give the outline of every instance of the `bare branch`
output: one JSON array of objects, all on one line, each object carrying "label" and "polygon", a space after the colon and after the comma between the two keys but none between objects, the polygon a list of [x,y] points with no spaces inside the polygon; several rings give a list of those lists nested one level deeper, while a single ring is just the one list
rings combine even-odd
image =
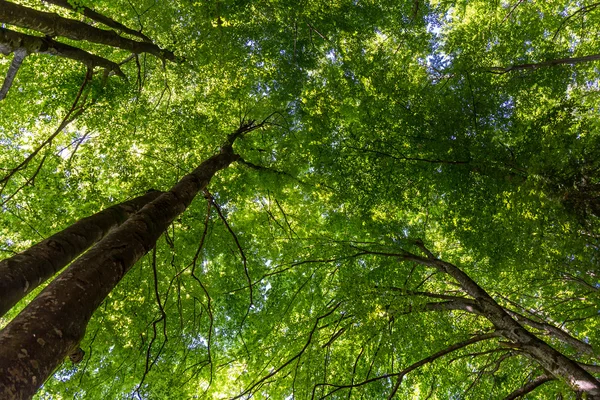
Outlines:
[{"label": "bare branch", "polygon": [[504,400],[513,400],[522,397],[527,394],[530,393],[537,388],[545,383],[556,379],[550,375],[544,374],[535,378],[530,382],[515,390],[505,397]]},{"label": "bare branch", "polygon": [[295,355],[283,364],[277,368],[273,370],[267,375],[263,377],[257,381],[241,393],[230,400],[235,400],[241,398],[250,393],[257,387],[262,384],[267,380],[272,377],[278,373],[290,364],[295,360],[301,357],[311,343],[313,336],[317,329],[320,321],[335,312],[335,310],[341,305],[341,301],[335,305],[326,313],[320,316],[316,319],[312,329],[309,333],[307,340],[305,344],[301,350]]},{"label": "bare branch", "polygon": [[249,293],[250,301],[247,312],[242,321],[242,325],[249,312],[254,303],[253,300],[253,286],[251,278],[248,270],[247,263],[247,259],[238,239],[237,236],[228,223],[222,212],[220,207],[215,201],[212,195],[205,189],[205,196],[207,200],[211,202],[220,218],[233,238],[240,254],[243,263],[244,271],[248,284]]},{"label": "bare branch", "polygon": [[568,21],[576,16],[581,13],[587,13],[600,6],[600,2],[597,2],[580,8],[572,14],[568,16],[563,20],[553,36],[552,39],[554,41],[563,27]]},{"label": "bare branch", "polygon": [[85,6],[75,9],[68,1],[64,0],[43,0],[46,2],[68,9],[73,11],[77,11],[82,10],[84,15],[89,18],[97,22],[105,25],[109,27],[128,34],[139,38],[146,42],[152,42],[151,39],[142,33],[129,28],[122,24],[91,9]]},{"label": "bare branch", "polygon": [[127,79],[117,63],[72,46],[58,42],[49,37],[39,37],[17,32],[0,27],[0,53],[7,55],[13,52],[20,52],[24,51],[28,54],[36,53],[53,55],[74,60],[79,62],[90,68],[100,67],[112,72],[124,79]]}]

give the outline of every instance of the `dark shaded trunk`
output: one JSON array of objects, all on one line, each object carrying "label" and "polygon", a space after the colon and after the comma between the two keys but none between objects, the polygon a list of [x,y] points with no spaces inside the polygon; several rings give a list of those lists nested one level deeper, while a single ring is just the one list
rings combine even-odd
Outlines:
[{"label": "dark shaded trunk", "polygon": [[[2,86],[0,89],[0,101],[4,99],[12,86],[14,80],[19,69],[23,61],[27,55],[27,51],[23,48],[18,48],[13,51],[14,55],[8,70]],[[5,53],[2,51],[2,44],[0,44],[0,52]]]},{"label": "dark shaded trunk", "polygon": [[157,198],[162,192],[153,191],[144,195],[108,208],[98,213],[80,220],[45,240],[10,258],[0,261],[0,317],[9,310],[20,300],[30,292],[62,269],[88,248],[107,234],[110,230],[119,225],[149,202]]},{"label": "dark shaded trunk", "polygon": [[7,55],[13,52],[24,52],[27,54],[37,53],[54,55],[78,61],[92,69],[97,66],[115,72],[118,76],[125,77],[118,64],[104,58],[97,56],[75,47],[58,42],[50,38],[33,36],[13,31],[0,27],[0,53]]},{"label": "dark shaded trunk", "polygon": [[36,10],[9,2],[4,0],[0,0],[0,22],[41,32],[51,37],[60,36],[75,40],[84,40],[126,50],[136,54],[145,53],[150,53],[162,59],[174,61],[175,57],[173,53],[167,50],[164,50],[152,43],[136,41],[122,37],[112,30],[105,30],[93,27],[83,22],[70,19],[64,18],[54,13],[49,13]]},{"label": "dark shaded trunk", "polygon": [[97,22],[105,25],[109,27],[114,29],[119,30],[130,35],[135,36],[147,42],[151,42],[151,40],[145,35],[140,32],[131,29],[120,23],[97,12],[87,7],[83,6],[76,9],[66,0],[43,0],[47,3],[50,3],[73,11],[77,11],[81,10],[85,16]]},{"label": "dark shaded trunk", "polygon": [[148,204],[119,227],[114,230],[70,266],[32,301],[0,334],[0,398],[21,399],[30,398],[68,354],[75,350],[84,336],[87,324],[95,310],[134,264],[153,247],[158,239],[174,219],[188,207],[198,192],[206,188],[213,176],[239,158],[233,151],[232,144],[237,137],[259,126],[251,123],[242,126],[233,134],[228,137],[228,142],[221,148],[221,152],[204,161],[192,173],[185,176],[170,190]]}]

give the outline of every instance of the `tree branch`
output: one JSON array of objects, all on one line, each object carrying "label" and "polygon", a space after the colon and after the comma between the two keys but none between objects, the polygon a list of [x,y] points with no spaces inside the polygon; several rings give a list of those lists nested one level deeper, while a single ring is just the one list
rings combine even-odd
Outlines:
[{"label": "tree branch", "polygon": [[89,18],[97,22],[105,25],[109,27],[139,38],[146,42],[152,43],[151,39],[142,33],[129,28],[122,24],[91,9],[85,6],[79,6],[76,10],[67,0],[44,0],[45,2],[53,4],[76,12],[82,10],[84,15]]},{"label": "tree branch", "polygon": [[16,58],[16,53],[25,51],[26,55],[33,53],[55,55],[61,57],[71,59],[80,62],[89,68],[100,67],[112,72],[124,79],[127,79],[118,64],[102,57],[97,56],[88,52],[72,46],[58,42],[49,37],[39,37],[17,32],[0,27],[0,53],[7,55],[14,52]]},{"label": "tree branch", "polygon": [[517,389],[512,392],[503,399],[506,400],[513,400],[522,397],[527,394],[530,393],[537,388],[545,383],[556,379],[550,375],[545,374],[537,377],[528,383]]},{"label": "tree branch", "polygon": [[23,61],[27,55],[27,50],[23,48],[18,48],[13,51],[14,55],[6,76],[2,86],[0,89],[0,101],[4,99],[11,87],[19,69]]}]

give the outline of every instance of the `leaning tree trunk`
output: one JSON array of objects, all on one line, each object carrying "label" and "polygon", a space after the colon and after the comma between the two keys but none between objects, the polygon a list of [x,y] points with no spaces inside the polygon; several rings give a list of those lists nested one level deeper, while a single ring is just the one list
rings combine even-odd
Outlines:
[{"label": "leaning tree trunk", "polygon": [[25,399],[30,398],[68,354],[74,351],[84,336],[87,324],[93,313],[111,291],[136,262],[154,246],[157,240],[173,220],[187,208],[198,192],[206,188],[213,176],[239,158],[233,151],[232,144],[237,137],[260,126],[251,124],[242,125],[235,133],[229,135],[227,143],[223,145],[220,152],[201,163],[192,173],[185,176],[170,190],[148,204],[119,227],[113,231],[77,260],[36,297],[0,334],[0,399]]},{"label": "leaning tree trunk", "polygon": [[136,54],[143,53],[149,53],[166,60],[175,61],[175,56],[172,52],[162,49],[153,43],[145,42],[140,42],[122,37],[112,30],[105,30],[93,27],[83,22],[62,17],[54,13],[49,13],[40,11],[12,3],[4,0],[0,0],[0,22],[41,32],[51,37],[60,36],[75,40],[82,40],[107,45],[112,47],[124,49]]},{"label": "leaning tree trunk", "polygon": [[80,220],[63,230],[22,252],[10,258],[0,261],[0,316],[2,316],[27,294],[58,272],[88,248],[107,234],[110,230],[119,225],[149,202],[157,198],[162,193],[157,191],[151,191],[144,195],[108,208],[98,213]]}]

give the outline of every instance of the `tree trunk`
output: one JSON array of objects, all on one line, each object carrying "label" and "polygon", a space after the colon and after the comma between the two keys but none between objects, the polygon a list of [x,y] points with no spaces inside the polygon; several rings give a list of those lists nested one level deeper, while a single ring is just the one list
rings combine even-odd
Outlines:
[{"label": "tree trunk", "polygon": [[192,173],[185,176],[170,190],[148,204],[119,227],[114,230],[70,266],[29,304],[0,334],[0,398],[13,399],[23,399],[30,398],[68,354],[75,349],[84,336],[87,324],[95,310],[133,265],[154,246],[157,240],[173,220],[187,208],[198,192],[205,189],[213,176],[239,158],[233,151],[232,144],[236,138],[260,126],[252,123],[243,125],[234,133],[228,137],[228,142],[222,147],[220,152],[203,162]]},{"label": "tree trunk", "polygon": [[0,27],[0,53],[7,55],[13,52],[24,51],[28,54],[34,53],[55,55],[66,58],[72,59],[82,63],[92,69],[97,66],[114,72],[119,76],[125,78],[125,77],[118,64],[107,59],[97,56],[75,47],[61,43],[47,37],[41,37],[33,36],[13,31]]},{"label": "tree trunk", "polygon": [[0,261],[0,316],[2,316],[27,294],[58,272],[88,248],[107,234],[110,230],[119,225],[149,202],[157,198],[162,192],[152,191],[144,195],[129,201],[112,206],[98,213],[80,220],[63,230],[24,251],[10,258]]},{"label": "tree trunk", "polygon": [[[131,29],[120,23],[97,12],[87,7],[83,6],[81,8],[83,12],[83,15],[97,22],[105,25],[116,30],[119,30],[128,34],[139,38],[146,42],[151,42],[150,38],[140,32]],[[67,0],[43,0],[48,3],[49,3],[74,11],[78,11],[80,8],[79,6],[76,10]]]},{"label": "tree trunk", "polygon": [[473,297],[479,306],[483,315],[501,332],[503,336],[510,340],[514,346],[527,353],[552,375],[565,381],[576,391],[586,393],[589,399],[600,399],[600,382],[578,364],[561,353],[525,329],[515,320],[482,288],[465,273],[454,265],[436,258],[421,243],[420,247],[429,255],[425,258],[406,253],[404,259],[410,260],[433,267],[453,277],[469,295]]},{"label": "tree trunk", "polygon": [[36,10],[9,2],[4,0],[0,0],[0,22],[41,32],[51,37],[60,36],[75,40],[82,40],[107,45],[112,47],[124,49],[136,54],[143,53],[150,53],[162,59],[174,61],[175,57],[173,53],[167,50],[164,50],[152,43],[136,41],[122,37],[112,30],[104,30],[90,26],[80,21],[64,18],[54,13],[49,13]]}]

